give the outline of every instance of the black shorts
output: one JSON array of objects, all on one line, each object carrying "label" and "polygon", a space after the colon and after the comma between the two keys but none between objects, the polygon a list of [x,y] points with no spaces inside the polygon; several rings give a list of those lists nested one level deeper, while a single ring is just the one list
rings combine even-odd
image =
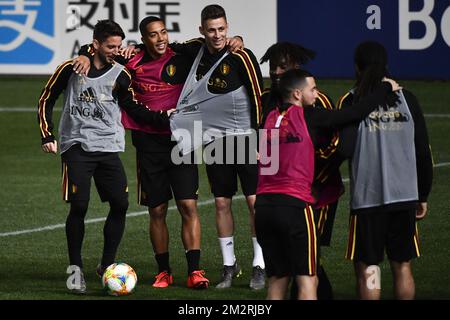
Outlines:
[{"label": "black shorts", "polygon": [[136,156],[137,160],[138,201],[139,204],[153,208],[172,199],[172,193],[176,200],[193,199],[198,199],[198,185],[199,187],[198,169],[196,164],[182,164],[176,165],[171,161],[171,152],[149,152],[137,150]]},{"label": "black shorts", "polygon": [[318,252],[319,248],[317,238],[317,234],[314,219],[313,212],[310,206],[303,208],[293,206],[269,205],[256,205],[255,224],[258,243],[261,245],[266,266],[266,272],[269,277],[274,276],[281,277],[303,275],[315,275],[317,271]]},{"label": "black shorts", "polygon": [[314,209],[314,213],[320,241],[320,246],[330,246],[331,239],[334,222],[338,204],[338,201],[327,205],[323,207]]},{"label": "black shorts", "polygon": [[232,198],[236,193],[238,189],[237,182],[237,177],[239,177],[243,194],[246,196],[255,195],[256,191],[258,170],[256,164],[214,164],[210,165],[206,165],[206,170],[211,191],[215,197],[221,197]]},{"label": "black shorts", "polygon": [[[230,136],[214,142],[205,147],[204,152],[206,159],[210,154],[213,158],[210,160],[205,160],[206,164],[206,170],[211,190],[215,197],[222,197],[231,198],[238,191],[237,178],[239,177],[242,190],[245,196],[255,195],[256,193],[258,170],[256,160],[256,149],[250,146],[250,138],[247,136]],[[223,149],[220,155],[216,152],[221,145]],[[215,163],[210,164],[213,159]],[[243,144],[240,142],[246,142]]]},{"label": "black shorts", "polygon": [[389,260],[397,262],[405,262],[409,261],[413,258],[420,256],[418,234],[415,213],[415,209],[407,209],[398,211],[386,212],[378,212],[357,214],[350,217],[349,240],[347,249],[346,258],[357,262],[360,261],[368,265],[376,265],[383,261],[385,249]]},{"label": "black shorts", "polygon": [[107,201],[128,199],[128,192],[127,179],[124,168],[120,159],[118,153],[91,152],[87,152],[81,149],[80,145],[75,145],[62,154],[62,183],[63,199],[68,202],[81,201],[89,201],[90,197],[91,179],[94,178],[95,184],[100,197],[103,202]]}]

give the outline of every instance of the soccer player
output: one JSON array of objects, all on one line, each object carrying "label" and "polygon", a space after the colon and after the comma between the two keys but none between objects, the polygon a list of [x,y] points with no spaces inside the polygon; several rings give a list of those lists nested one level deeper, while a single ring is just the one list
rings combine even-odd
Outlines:
[{"label": "soccer player", "polygon": [[[132,140],[136,150],[138,181],[138,203],[148,207],[150,217],[149,230],[154,253],[159,268],[152,287],[163,288],[173,284],[173,278],[169,261],[169,234],[166,222],[169,201],[173,195],[182,218],[182,227],[181,234],[187,262],[187,287],[201,289],[208,287],[209,281],[205,276],[204,270],[200,270],[200,221],[197,209],[198,187],[198,170],[196,164],[183,164],[175,165],[171,159],[171,149],[177,146],[171,139],[171,132],[169,126],[159,129],[152,126],[141,126],[124,114],[123,120],[125,127],[132,130]],[[129,60],[126,65],[131,71],[133,76],[133,86],[137,93],[138,101],[147,101],[154,110],[163,110],[175,107],[188,72],[192,59],[185,55],[176,55],[172,49],[168,47],[168,34],[164,22],[158,17],[150,16],[142,20],[140,24],[140,31],[145,48]]]},{"label": "soccer player", "polygon": [[[194,114],[196,109],[210,111],[205,115],[213,126],[224,122],[225,130],[229,124],[236,125],[243,131],[258,128],[261,114],[261,104],[260,100],[262,81],[262,76],[254,54],[248,49],[241,50],[229,55],[226,49],[226,39],[228,27],[225,11],[220,5],[208,5],[201,11],[201,25],[198,29],[205,39],[205,46],[199,51],[179,100],[177,111],[182,107],[186,110],[192,109]],[[232,199],[237,190],[237,177],[239,177],[248,206],[254,252],[252,277],[250,283],[252,289],[263,289],[265,284],[265,265],[261,250],[255,236],[254,221],[254,206],[257,177],[256,150],[245,150],[246,161],[241,164],[237,163],[238,153],[243,150],[237,150],[235,136],[230,139],[220,138],[207,147],[216,150],[215,156],[218,161],[206,165],[207,175],[215,198],[216,216],[216,224],[223,261],[222,279],[216,288],[231,288],[233,278],[241,274],[241,267],[237,264],[234,249],[234,222],[232,210]],[[172,117],[171,122],[172,129],[182,127],[179,123],[189,124],[185,117],[189,117],[189,113],[179,112]],[[234,147],[234,161],[227,161],[228,144]],[[252,155],[255,159],[254,164],[250,164]],[[217,154],[223,151],[221,160]]]},{"label": "soccer player", "polygon": [[[174,282],[169,261],[169,234],[166,220],[169,201],[173,195],[182,218],[182,238],[187,260],[188,287],[199,289],[207,288],[210,282],[205,276],[204,270],[200,270],[200,248],[201,240],[200,221],[197,209],[198,187],[198,170],[196,164],[174,164],[171,158],[172,149],[176,147],[176,143],[171,140],[171,134],[169,126],[163,128],[137,123],[124,112],[122,119],[125,128],[131,129],[133,144],[136,148],[138,187],[138,203],[148,207],[150,217],[149,232],[158,268],[153,287],[166,288]],[[140,21],[140,31],[144,45],[138,46],[141,50],[130,59],[118,58],[120,62],[124,63],[132,75],[132,86],[136,93],[137,100],[150,106],[152,110],[165,110],[175,107],[196,53],[205,41],[196,38],[183,44],[169,44],[168,33],[162,18],[150,16]],[[226,39],[231,51],[242,46],[242,40],[238,39]],[[85,45],[80,53],[89,56],[89,48]]]},{"label": "soccer player", "polygon": [[[337,131],[330,128],[320,128],[316,144],[315,159],[315,170],[313,188],[318,200],[312,207],[319,234],[320,246],[330,246],[331,234],[338,203],[338,199],[342,194],[344,190],[340,173],[339,168],[342,162],[342,158],[336,151],[336,147],[339,140]],[[302,68],[307,62],[315,57],[314,52],[297,44],[286,42],[278,42],[269,47],[261,59],[261,64],[269,61],[270,71],[270,75],[272,82],[270,89],[264,91],[261,98],[264,118],[281,103],[278,91],[279,80],[282,74],[288,70]],[[321,259],[319,258],[318,276],[319,280],[318,291],[318,300],[332,299],[333,296],[331,284],[325,272]],[[321,91],[317,91],[318,96],[314,104],[309,107],[331,110],[336,109],[331,99]],[[297,297],[297,289],[296,282],[292,281],[291,296],[295,300]]]},{"label": "soccer player", "polygon": [[[415,286],[410,261],[420,255],[416,220],[424,218],[427,213],[427,198],[431,190],[432,180],[432,159],[424,117],[416,97],[406,89],[391,95],[387,103],[379,105],[371,115],[359,123],[344,129],[341,135],[340,152],[349,157],[351,190],[349,240],[346,258],[353,260],[357,281],[357,291],[360,299],[379,299],[381,294],[379,263],[383,260],[385,249],[390,263],[393,278],[395,299],[413,299],[415,295]],[[341,99],[340,103],[344,109],[357,103],[373,92],[375,86],[387,73],[388,59],[386,49],[378,42],[363,42],[355,49],[354,60],[356,71],[356,86]]]},{"label": "soccer player", "polygon": [[74,74],[72,60],[62,63],[48,81],[40,97],[38,107],[38,115],[43,151],[47,153],[57,153],[58,148],[53,131],[52,110],[58,97],[64,90],[65,96],[59,127],[59,142],[62,161],[63,199],[70,203],[70,210],[66,222],[66,233],[71,271],[78,274],[78,281],[74,277],[75,285],[70,288],[73,292],[82,294],[86,292],[81,251],[84,234],[84,219],[87,212],[90,195],[91,178],[93,177],[101,199],[109,202],[110,210],[104,226],[104,247],[100,266],[108,266],[114,262],[117,250],[124,231],[126,213],[128,206],[128,191],[126,175],[118,153],[124,151],[125,143],[124,129],[121,122],[121,112],[119,106],[127,111],[133,118],[142,123],[150,123],[160,128],[168,125],[168,112],[152,112],[144,105],[136,102],[131,84],[131,75],[125,67],[113,61],[118,53],[124,37],[124,33],[118,24],[109,20],[102,20],[95,25],[93,37],[93,46],[95,50],[92,67],[87,76]]},{"label": "soccer player", "polygon": [[[385,80],[391,82],[379,86],[375,93],[351,109],[335,111],[306,107],[301,107],[313,105],[318,96],[316,85],[313,76],[305,70],[291,69],[283,74],[279,83],[279,92],[283,103],[267,115],[264,127],[267,131],[260,142],[260,173],[258,177],[256,208],[256,230],[258,240],[262,247],[269,281],[267,299],[284,299],[290,279],[294,276],[298,286],[298,299],[317,299],[317,251],[319,243],[311,204],[316,202],[312,189],[314,174],[314,161],[315,147],[318,141],[317,129],[324,127],[334,127],[357,121],[369,114],[375,104],[383,102],[388,92],[398,89],[398,85],[392,80]],[[263,174],[263,170],[272,161],[278,161],[279,169],[275,174],[269,175]],[[268,145],[279,144],[278,159],[272,154],[268,157]]]}]

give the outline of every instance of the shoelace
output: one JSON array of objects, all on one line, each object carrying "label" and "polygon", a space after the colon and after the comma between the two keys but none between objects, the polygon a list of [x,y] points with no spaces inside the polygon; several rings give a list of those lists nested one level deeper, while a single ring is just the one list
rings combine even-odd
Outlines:
[{"label": "shoelace", "polygon": [[194,271],[190,274],[193,276],[195,276],[204,277],[205,273],[205,271],[203,270],[197,270],[199,271]]},{"label": "shoelace", "polygon": [[224,278],[228,275],[232,277],[234,274],[236,270],[235,271],[234,266],[228,269],[224,269],[222,273],[222,277]]},{"label": "shoelace", "polygon": [[166,278],[169,278],[170,275],[166,272],[162,272],[155,276],[156,281],[159,281],[157,282],[161,281]]}]

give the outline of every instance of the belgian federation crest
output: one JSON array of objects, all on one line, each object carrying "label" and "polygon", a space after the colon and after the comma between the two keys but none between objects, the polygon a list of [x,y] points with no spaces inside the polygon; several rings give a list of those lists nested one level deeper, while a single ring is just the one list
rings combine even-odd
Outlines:
[{"label": "belgian federation crest", "polygon": [[220,66],[220,71],[223,75],[227,75],[230,71],[230,69],[231,69],[229,65],[225,63],[222,63]]},{"label": "belgian federation crest", "polygon": [[176,66],[171,64],[170,66],[169,64],[166,68],[166,71],[169,76],[172,77],[175,75],[176,71]]},{"label": "belgian federation crest", "polygon": [[136,72],[135,70],[136,74],[143,74],[144,72],[143,68],[141,67],[143,66],[139,66],[136,70]]}]

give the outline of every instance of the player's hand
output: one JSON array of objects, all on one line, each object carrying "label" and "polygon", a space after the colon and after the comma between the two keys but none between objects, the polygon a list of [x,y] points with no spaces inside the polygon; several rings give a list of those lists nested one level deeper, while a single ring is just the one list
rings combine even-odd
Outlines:
[{"label": "player's hand", "polygon": [[73,69],[76,74],[78,74],[87,75],[89,71],[90,67],[90,59],[87,57],[82,55],[77,57],[72,60],[73,65]]},{"label": "player's hand", "polygon": [[388,82],[390,83],[392,87],[392,91],[398,91],[402,89],[403,89],[397,82],[389,78],[385,77],[381,80],[384,82]]},{"label": "player's hand", "polygon": [[244,49],[244,43],[242,38],[238,36],[236,36],[232,38],[227,38],[226,45],[227,43],[228,49],[231,53]]},{"label": "player's hand", "polygon": [[418,202],[416,213],[416,220],[422,220],[427,214],[427,202],[420,202],[419,204]]},{"label": "player's hand", "polygon": [[166,113],[168,117],[170,117],[172,113],[176,111],[176,108],[174,108],[167,110]]},{"label": "player's hand", "polygon": [[121,55],[126,59],[129,59],[141,50],[137,49],[136,48],[134,45],[131,45],[125,48],[122,48],[119,53]]},{"label": "player's hand", "polygon": [[58,150],[57,146],[57,142],[55,139],[55,141],[46,143],[42,145],[42,150],[46,153],[51,153],[56,154]]}]

